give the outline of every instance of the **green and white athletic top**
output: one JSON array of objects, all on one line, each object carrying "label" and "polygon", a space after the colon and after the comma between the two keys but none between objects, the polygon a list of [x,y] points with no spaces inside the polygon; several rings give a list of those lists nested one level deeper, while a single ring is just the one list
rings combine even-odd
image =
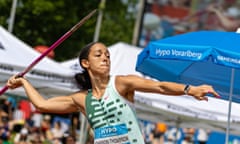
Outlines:
[{"label": "green and white athletic top", "polygon": [[92,91],[90,89],[85,102],[86,104],[86,115],[90,124],[94,131],[94,144],[144,144],[144,140],[137,120],[135,116],[135,113],[127,103],[125,99],[118,93],[115,87],[115,78],[116,77],[112,76],[108,84],[104,94],[101,99],[97,99],[92,95]]}]

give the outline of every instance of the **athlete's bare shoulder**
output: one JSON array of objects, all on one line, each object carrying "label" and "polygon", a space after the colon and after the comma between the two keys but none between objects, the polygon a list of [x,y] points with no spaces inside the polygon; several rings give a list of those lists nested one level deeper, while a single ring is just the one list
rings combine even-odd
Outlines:
[{"label": "athlete's bare shoulder", "polygon": [[124,84],[128,83],[126,84],[130,83],[134,83],[134,81],[140,78],[142,78],[137,75],[130,74],[128,75],[117,75],[116,78],[116,83],[120,83]]},{"label": "athlete's bare shoulder", "polygon": [[116,75],[115,86],[119,94],[127,99],[132,102],[133,102],[134,89],[132,88],[132,84],[134,81],[136,76],[134,75],[118,75],[117,77]]},{"label": "athlete's bare shoulder", "polygon": [[80,107],[82,112],[84,113],[85,109],[85,101],[88,91],[86,90],[84,91],[80,91],[76,92],[71,95],[73,102]]},{"label": "athlete's bare shoulder", "polygon": [[75,92],[70,95],[72,96],[86,96],[88,92],[87,90],[81,90],[76,92]]}]

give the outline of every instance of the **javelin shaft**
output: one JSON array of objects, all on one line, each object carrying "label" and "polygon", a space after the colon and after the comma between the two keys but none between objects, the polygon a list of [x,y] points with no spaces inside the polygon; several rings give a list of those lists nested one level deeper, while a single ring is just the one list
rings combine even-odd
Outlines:
[{"label": "javelin shaft", "polygon": [[[39,62],[49,53],[53,50],[58,46],[65,40],[70,36],[71,36],[73,32],[74,32],[90,18],[96,11],[96,9],[95,9],[86,16],[79,22],[75,25],[68,31],[62,36],[54,43],[45,51],[36,59],[31,63],[28,67],[18,74],[17,75],[21,77],[25,75],[28,72]],[[0,95],[4,93],[4,92],[8,90],[8,87],[5,85],[0,91]]]},{"label": "javelin shaft", "polygon": [[34,61],[25,69],[23,69],[25,70],[17,75],[22,76],[23,76],[28,72],[39,62],[51,51],[55,49],[57,46],[61,44],[61,42],[62,42],[70,36],[71,34],[72,33],[68,32],[65,34],[60,38],[51,46],[45,51]]},{"label": "javelin shaft", "polygon": [[29,71],[43,58],[49,53],[53,50],[65,40],[83,24],[97,11],[95,10],[94,10],[86,16],[79,22],[75,25],[67,32],[61,37],[53,44],[43,53],[34,61],[21,73],[20,74],[19,76],[23,76]]}]

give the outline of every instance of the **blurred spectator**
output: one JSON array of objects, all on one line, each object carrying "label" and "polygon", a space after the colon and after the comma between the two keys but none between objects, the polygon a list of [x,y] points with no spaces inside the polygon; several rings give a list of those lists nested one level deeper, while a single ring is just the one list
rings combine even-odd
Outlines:
[{"label": "blurred spectator", "polygon": [[37,128],[40,128],[43,122],[44,124],[45,120],[43,118],[43,114],[39,112],[35,111],[36,112],[33,112],[31,116],[31,120],[33,121],[33,126]]},{"label": "blurred spectator", "polygon": [[68,133],[64,133],[62,140],[62,143],[65,144],[77,144],[76,137],[73,135]]},{"label": "blurred spectator", "polygon": [[73,115],[71,121],[71,127],[69,127],[69,130],[71,134],[75,137],[77,137],[79,133],[80,127],[80,123],[81,125],[79,118],[79,116],[77,115]]},{"label": "blurred spectator", "polygon": [[194,144],[194,139],[195,129],[193,128],[184,128],[183,130],[184,134],[184,138],[181,144]]},{"label": "blurred spectator", "polygon": [[24,113],[24,118],[26,119],[30,118],[31,113],[33,112],[31,104],[28,100],[20,100],[18,104],[21,109]]},{"label": "blurred spectator", "polygon": [[207,130],[202,129],[198,129],[197,134],[197,140],[199,144],[206,144],[208,140],[209,131]]},{"label": "blurred spectator", "polygon": [[22,128],[24,127],[25,123],[25,121],[23,120],[13,120],[8,122],[9,124],[9,125],[11,132],[11,133],[14,138],[16,134],[20,133]]},{"label": "blurred spectator", "polygon": [[61,123],[60,121],[56,121],[56,123],[55,121],[52,129],[51,127],[51,131],[54,139],[61,139],[63,136],[64,132],[62,128]]},{"label": "blurred spectator", "polygon": [[9,99],[5,99],[2,105],[1,104],[1,108],[3,111],[4,112],[8,115],[8,119],[11,119],[12,117],[11,118],[13,110],[12,104]]},{"label": "blurred spectator", "polygon": [[7,142],[9,139],[11,134],[10,131],[9,125],[8,121],[9,123],[9,118],[8,113],[4,112],[6,111],[0,110],[0,139],[4,140],[3,141],[3,142]]},{"label": "blurred spectator", "polygon": [[32,103],[31,102],[32,111],[31,115],[31,119],[33,122],[33,126],[36,128],[40,129],[42,121],[43,121],[43,117],[44,118],[42,113],[38,111]]},{"label": "blurred spectator", "polygon": [[24,111],[21,110],[20,106],[19,104],[15,110],[14,108],[13,115],[13,120],[24,120],[25,119],[25,115]]},{"label": "blurred spectator", "polygon": [[16,108],[17,102],[15,98],[11,97],[7,97],[7,100],[11,103],[12,109],[15,109]]},{"label": "blurred spectator", "polygon": [[46,116],[45,114],[41,123],[41,127],[40,130],[44,133],[46,138],[50,140],[54,139],[53,138],[53,135],[51,131],[51,115],[46,114]]},{"label": "blurred spectator", "polygon": [[207,11],[211,13],[212,14],[214,14],[223,30],[230,31],[236,31],[237,29],[240,25],[240,15],[239,6],[236,6],[236,2],[235,5],[232,5],[225,9],[222,9],[224,8],[220,6],[215,4],[211,4],[207,7]]},{"label": "blurred spectator", "polygon": [[29,135],[28,130],[27,128],[22,128],[20,132],[21,133],[17,133],[14,138],[14,142],[15,144],[27,142],[28,138],[28,133]]},{"label": "blurred spectator", "polygon": [[166,132],[166,136],[167,140],[166,139],[166,144],[176,144],[176,143],[182,136],[180,129],[175,127],[171,127],[173,128],[169,128]]},{"label": "blurred spectator", "polygon": [[155,126],[150,135],[150,139],[152,144],[163,144],[164,142],[164,134],[167,128],[165,124],[161,123],[156,123]]},{"label": "blurred spectator", "polygon": [[41,131],[37,132],[37,131],[33,133],[32,133],[30,138],[29,136],[29,141],[30,143],[28,144],[53,144],[45,138],[42,132],[41,134]]},{"label": "blurred spectator", "polygon": [[41,123],[41,129],[44,133],[45,132],[50,129],[51,129],[51,116],[47,114],[48,115],[45,115],[42,122]]}]

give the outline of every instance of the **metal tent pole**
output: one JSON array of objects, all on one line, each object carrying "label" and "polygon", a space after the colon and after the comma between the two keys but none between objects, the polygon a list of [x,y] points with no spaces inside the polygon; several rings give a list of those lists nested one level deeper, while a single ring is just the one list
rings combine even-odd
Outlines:
[{"label": "metal tent pole", "polygon": [[231,116],[231,112],[232,102],[233,89],[234,81],[234,76],[235,70],[236,69],[232,68],[231,75],[231,81],[230,88],[229,103],[228,114],[227,127],[225,139],[225,144],[228,144],[229,139],[229,135],[230,123],[231,119],[230,121]]},{"label": "metal tent pole", "polygon": [[13,30],[14,23],[16,10],[17,2],[17,0],[13,0],[12,6],[10,14],[9,24],[8,25],[8,31],[11,33]]}]

